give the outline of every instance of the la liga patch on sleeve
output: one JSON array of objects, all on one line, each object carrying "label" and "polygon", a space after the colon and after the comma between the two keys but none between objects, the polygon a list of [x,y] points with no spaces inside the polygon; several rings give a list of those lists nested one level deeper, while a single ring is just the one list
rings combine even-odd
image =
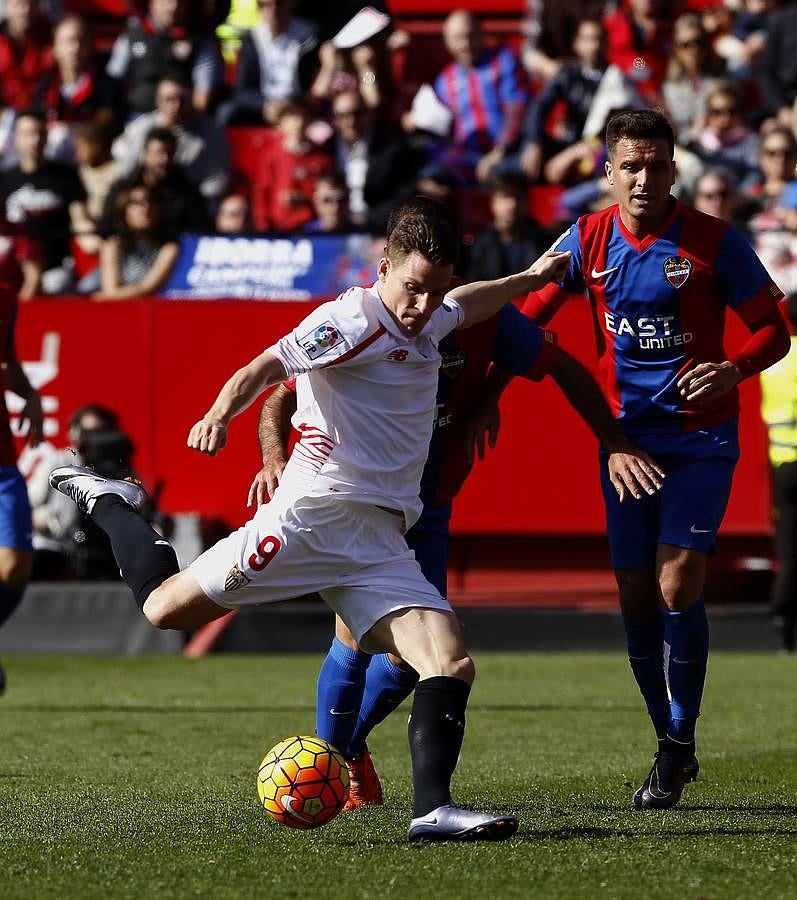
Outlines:
[{"label": "la liga patch on sleeve", "polygon": [[326,321],[307,334],[296,338],[298,344],[309,359],[315,360],[344,342],[343,336],[331,321]]}]

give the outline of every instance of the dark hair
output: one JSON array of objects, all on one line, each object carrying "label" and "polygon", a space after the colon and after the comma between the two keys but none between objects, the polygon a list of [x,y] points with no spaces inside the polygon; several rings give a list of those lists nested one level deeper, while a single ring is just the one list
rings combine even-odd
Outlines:
[{"label": "dark hair", "polygon": [[142,189],[147,191],[152,207],[157,211],[158,215],[151,237],[155,242],[162,243],[169,239],[165,232],[163,223],[164,213],[163,197],[157,188],[151,188],[139,179],[133,178],[125,183],[118,191],[112,202],[112,234],[118,238],[123,253],[131,253],[138,241],[137,235],[131,230],[127,223],[126,212],[132,193],[136,190]]},{"label": "dark hair", "polygon": [[69,420],[68,427],[71,436],[73,432],[78,432],[81,428],[80,424],[82,419],[86,416],[90,415],[100,420],[103,428],[110,431],[114,431],[119,429],[119,423],[118,416],[113,411],[106,407],[98,404],[87,404],[74,411]]},{"label": "dark hair", "polygon": [[35,120],[44,127],[46,127],[47,118],[45,110],[40,107],[27,107],[16,114],[16,122],[23,118],[31,118]]},{"label": "dark hair", "polygon": [[344,177],[338,171],[331,171],[320,174],[316,180],[316,189],[319,185],[324,184],[339,190],[344,191],[348,196],[348,186]]},{"label": "dark hair", "polygon": [[529,189],[529,184],[526,178],[519,173],[494,171],[490,176],[488,182],[488,187],[493,194],[498,193],[521,196],[526,197]]},{"label": "dark hair", "polygon": [[437,265],[454,265],[458,260],[460,243],[455,219],[451,210],[440,202],[424,196],[415,196],[400,203],[392,209],[388,219],[385,254],[394,263],[402,260],[415,251]]},{"label": "dark hair", "polygon": [[674,154],[675,139],[672,126],[666,116],[658,109],[634,109],[618,112],[612,115],[607,122],[605,139],[608,156],[612,157],[620,139],[649,140],[663,139],[667,142],[671,158]]},{"label": "dark hair", "polygon": [[177,141],[176,135],[170,129],[162,127],[154,127],[147,133],[144,146],[148,146],[152,141],[159,141],[176,149]]}]

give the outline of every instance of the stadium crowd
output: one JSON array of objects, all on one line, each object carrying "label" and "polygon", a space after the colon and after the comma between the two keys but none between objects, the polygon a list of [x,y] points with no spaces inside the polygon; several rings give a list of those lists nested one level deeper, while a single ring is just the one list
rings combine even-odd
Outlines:
[{"label": "stadium crowd", "polygon": [[797,53],[797,3],[772,0],[531,0],[512,18],[484,20],[449,3],[430,4],[423,14],[442,21],[442,33],[402,27],[401,3],[315,3],[308,0],[245,0],[196,4],[180,0],[130,0],[128,20],[107,18],[96,35],[70,2],[7,0],[0,8],[0,72],[3,108],[0,114],[0,180],[6,229],[15,237],[25,279],[21,297],[81,294],[108,300],[155,295],[170,276],[181,234],[384,233],[389,209],[417,191],[451,203],[464,227],[466,249],[475,244],[478,252],[462,255],[461,274],[488,278],[508,273],[546,246],[560,225],[610,202],[602,132],[609,112],[620,108],[650,105],[664,108],[677,131],[678,197],[741,227],[773,272],[793,266],[788,212],[797,161]]}]

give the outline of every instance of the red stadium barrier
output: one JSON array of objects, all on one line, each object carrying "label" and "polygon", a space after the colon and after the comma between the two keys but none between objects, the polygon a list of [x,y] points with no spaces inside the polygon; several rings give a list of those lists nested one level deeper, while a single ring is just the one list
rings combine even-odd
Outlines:
[{"label": "red stadium barrier", "polygon": [[[76,407],[93,401],[115,408],[136,445],[136,467],[149,487],[163,479],[162,508],[171,513],[195,511],[236,524],[248,517],[244,499],[259,462],[255,433],[257,409],[252,408],[232,424],[229,447],[215,460],[187,450],[186,437],[190,426],[206,411],[224,380],[237,368],[281,336],[313,307],[307,303],[136,301],[108,303],[61,299],[36,301],[22,306],[17,331],[19,356],[27,364],[39,362],[35,382],[43,394],[50,440],[58,447],[66,445],[65,422]],[[594,440],[548,378],[541,384],[515,382],[504,397],[502,430],[496,450],[474,472],[455,506],[454,527],[458,534],[603,534],[603,511],[598,489]],[[759,393],[755,380],[743,384],[743,453],[724,530],[732,534],[767,534],[770,523],[766,437],[758,415]],[[586,304],[569,304],[555,320],[561,344],[588,363],[593,360],[593,335]],[[742,338],[744,328],[731,318],[732,344]]]}]

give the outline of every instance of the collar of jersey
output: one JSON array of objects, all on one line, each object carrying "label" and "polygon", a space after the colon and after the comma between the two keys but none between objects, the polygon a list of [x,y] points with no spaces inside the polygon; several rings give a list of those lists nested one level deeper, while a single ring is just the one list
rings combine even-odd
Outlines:
[{"label": "collar of jersey", "polygon": [[639,252],[646,250],[668,231],[676,219],[680,216],[682,207],[679,201],[676,199],[671,213],[658,229],[640,240],[630,233],[622,221],[619,206],[617,208],[615,218],[621,234],[630,245]]},{"label": "collar of jersey", "polygon": [[410,343],[415,343],[418,337],[423,336],[423,332],[419,335],[415,337],[405,335],[401,330],[383,303],[379,295],[377,284],[376,282],[366,289],[366,293],[372,298],[376,315],[379,321],[394,338]]}]

